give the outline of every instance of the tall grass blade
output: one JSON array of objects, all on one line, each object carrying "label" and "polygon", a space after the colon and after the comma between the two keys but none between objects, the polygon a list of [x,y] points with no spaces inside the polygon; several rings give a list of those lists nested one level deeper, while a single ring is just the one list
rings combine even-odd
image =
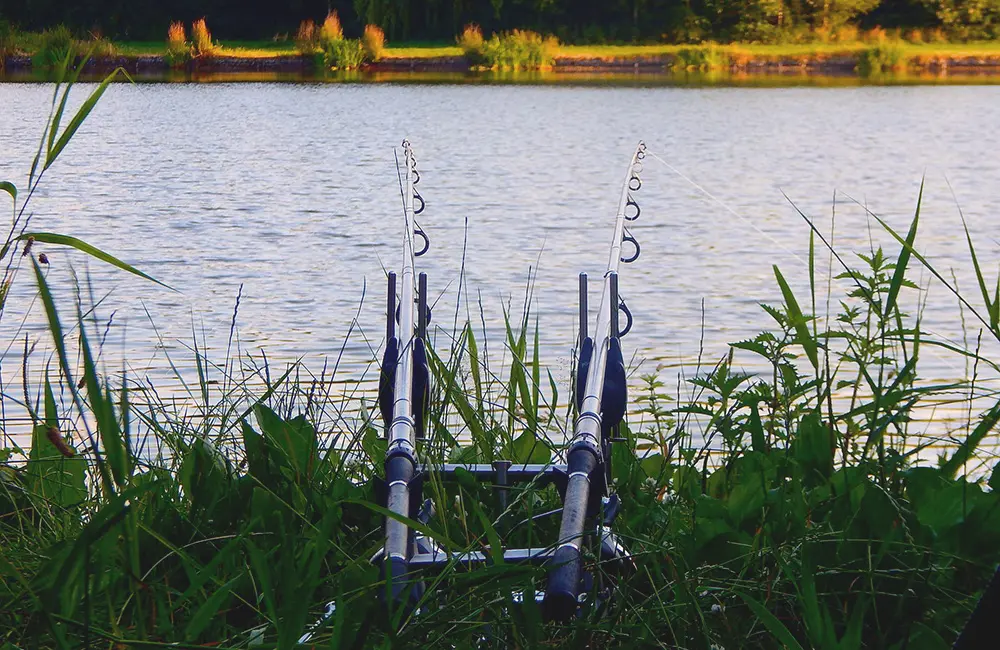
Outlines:
[{"label": "tall grass blade", "polygon": [[124,72],[123,68],[117,68],[106,77],[82,104],[54,145],[47,150],[43,171],[49,168],[55,161],[96,105],[112,81],[118,76],[119,72]]},{"label": "tall grass blade", "polygon": [[171,290],[177,290],[162,282],[126,263],[110,254],[75,237],[56,233],[42,232],[35,232],[21,234],[17,239],[22,240],[33,238],[36,242],[67,246],[74,248],[104,262],[142,278],[153,282]]},{"label": "tall grass blade", "polygon": [[917,232],[924,187],[924,181],[922,180],[919,192],[915,213],[905,240],[900,252],[887,294],[883,314],[886,318],[891,314],[896,305],[899,292],[904,280],[907,267]]},{"label": "tall grass blade", "polygon": [[8,181],[0,181],[0,190],[1,190],[9,194],[12,198],[12,200],[16,202],[17,196],[17,190],[16,186],[12,183]]},{"label": "tall grass blade", "polygon": [[800,308],[794,295],[778,267],[774,265],[773,270],[786,304],[789,316],[796,333],[797,342],[803,347],[814,369],[818,369],[819,365],[818,358],[818,348],[816,340],[812,337],[809,331],[807,321]]},{"label": "tall grass blade", "polygon": [[977,425],[969,435],[966,440],[961,443],[956,451],[942,466],[940,471],[944,476],[954,477],[959,469],[970,459],[979,445],[1000,421],[1000,402],[997,402],[982,418]]}]

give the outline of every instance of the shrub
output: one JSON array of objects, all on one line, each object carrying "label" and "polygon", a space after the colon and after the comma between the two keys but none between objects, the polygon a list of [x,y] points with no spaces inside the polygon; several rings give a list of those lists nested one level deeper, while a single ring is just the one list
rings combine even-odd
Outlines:
[{"label": "shrub", "polygon": [[325,52],[334,43],[343,40],[343,30],[338,15],[336,11],[331,11],[326,17],[321,27],[319,37],[320,46]]},{"label": "shrub", "polygon": [[60,25],[54,28],[44,30],[40,36],[39,46],[33,60],[33,64],[42,67],[52,67],[60,65],[70,54],[75,55],[77,48],[70,31],[66,26]]},{"label": "shrub", "polygon": [[171,23],[168,29],[166,59],[171,65],[179,65],[188,61],[191,57],[191,48],[187,40],[184,24],[178,21]]},{"label": "shrub", "polygon": [[514,30],[499,35],[495,34],[482,45],[482,63],[490,68],[502,70],[541,69],[551,65],[559,42],[554,36],[543,37],[537,33],[525,30]]},{"label": "shrub", "polygon": [[326,67],[344,70],[356,69],[364,62],[365,52],[360,39],[341,39],[324,44],[323,55],[323,61]]},{"label": "shrub", "polygon": [[362,44],[366,58],[370,61],[378,61],[383,57],[385,49],[385,36],[383,30],[377,26],[369,24],[365,28],[362,38]]},{"label": "shrub", "polygon": [[192,23],[192,30],[193,52],[195,57],[208,57],[217,54],[221,48],[213,42],[210,31],[209,31],[204,17]]},{"label": "shrub", "polygon": [[318,36],[318,31],[314,22],[311,18],[306,20],[301,21],[295,38],[296,49],[300,54],[307,55],[315,53],[318,48],[319,43]]},{"label": "shrub", "polygon": [[908,59],[900,41],[896,40],[887,40],[862,50],[858,55],[858,71],[863,76],[869,76],[885,72],[902,70],[907,67]]},{"label": "shrub", "polygon": [[705,45],[678,49],[672,68],[676,71],[699,71],[704,72],[722,70],[729,68],[731,64],[730,58],[727,52],[715,43],[709,43]]},{"label": "shrub", "polygon": [[464,55],[470,64],[478,66],[485,63],[484,52],[485,43],[481,29],[477,24],[472,23],[465,26],[462,33],[456,39],[457,44],[462,50]]}]

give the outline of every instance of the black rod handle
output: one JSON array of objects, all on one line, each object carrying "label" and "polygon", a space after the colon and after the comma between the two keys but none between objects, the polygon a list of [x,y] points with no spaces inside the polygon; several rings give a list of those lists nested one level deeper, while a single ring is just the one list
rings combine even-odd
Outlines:
[{"label": "black rod handle", "polygon": [[417,331],[417,336],[422,339],[426,339],[427,321],[427,273],[421,272],[418,277],[418,308]]},{"label": "black rod handle", "polygon": [[396,312],[396,283],[397,277],[395,272],[388,272],[388,278],[386,324],[386,337],[387,341],[395,337]]},{"label": "black rod handle", "polygon": [[610,302],[610,333],[611,337],[615,338],[619,337],[619,304],[618,275],[615,271],[609,274]]},{"label": "black rod handle", "polygon": [[572,447],[569,453],[567,466],[568,478],[558,543],[549,564],[550,568],[543,606],[546,617],[552,620],[566,620],[574,615],[578,606],[582,571],[582,545],[590,495],[590,479],[599,461],[593,450],[585,444]]},{"label": "black rod handle", "polygon": [[579,273],[579,345],[582,345],[588,336],[588,321],[589,317],[588,300],[588,277],[586,273]]}]

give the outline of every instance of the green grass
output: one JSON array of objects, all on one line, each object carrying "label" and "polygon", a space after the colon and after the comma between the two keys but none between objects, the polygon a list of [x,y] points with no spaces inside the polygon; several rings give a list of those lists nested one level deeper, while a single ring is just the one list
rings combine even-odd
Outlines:
[{"label": "green grass", "polygon": [[[427,580],[412,608],[384,608],[379,571],[367,560],[379,547],[384,511],[377,503],[375,485],[387,447],[374,405],[350,394],[346,406],[364,415],[356,420],[341,418],[344,402],[325,391],[338,377],[244,364],[239,351],[214,359],[197,339],[191,349],[199,380],[175,379],[188,399],[160,397],[169,388],[110,373],[102,361],[100,307],[80,297],[102,292],[53,290],[39,256],[50,245],[72,245],[129,273],[138,270],[66,236],[37,235],[29,251],[22,219],[0,253],[7,270],[3,283],[29,283],[46,317],[51,360],[28,358],[35,372],[17,392],[33,419],[30,448],[0,450],[0,640],[21,648],[144,647],[292,648],[308,628],[317,647],[396,648],[664,647],[709,648],[948,648],[1000,556],[1000,472],[992,453],[1000,402],[977,375],[1000,372],[996,361],[923,331],[915,277],[930,274],[962,305],[954,314],[1000,342],[1000,291],[982,269],[996,266],[966,239],[978,288],[965,295],[921,255],[919,198],[908,232],[896,233],[872,214],[871,226],[887,230],[895,245],[850,254],[825,249],[820,229],[811,232],[805,293],[795,294],[781,269],[773,269],[781,301],[762,308],[772,324],[754,337],[713,352],[676,392],[649,375],[609,460],[623,508],[615,527],[635,558],[635,569],[597,562],[592,543],[584,547],[597,580],[577,618],[565,624],[545,623],[531,597],[517,605],[511,595],[544,585],[544,571],[504,563],[466,571],[454,566]],[[574,416],[540,358],[528,284],[522,313],[508,310],[502,340],[486,340],[476,324],[460,322],[429,351],[435,383],[418,455],[427,462],[549,461]],[[491,489],[462,477],[448,483],[432,472],[424,486],[438,507],[426,525],[409,523],[450,550],[483,550],[497,543],[544,547],[556,538],[558,517],[537,517],[559,504],[555,488],[529,485],[514,489],[504,510]],[[103,85],[67,120],[51,115],[28,187],[0,183],[18,218],[28,214],[39,183],[100,97]],[[922,406],[939,399],[968,408],[967,422],[947,436],[923,431]],[[944,383],[922,376],[920,360],[929,348],[973,369],[973,378]],[[753,377],[738,370],[749,357],[769,370]],[[337,605],[333,616],[313,628],[330,601]],[[814,270],[830,266],[834,277],[819,282]],[[923,460],[932,442],[940,458]]]}]

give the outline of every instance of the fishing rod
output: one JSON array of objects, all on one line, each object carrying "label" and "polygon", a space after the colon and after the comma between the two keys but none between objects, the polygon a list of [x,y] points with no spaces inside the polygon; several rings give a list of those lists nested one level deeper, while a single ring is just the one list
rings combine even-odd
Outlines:
[{"label": "fishing rod", "polygon": [[[610,452],[612,443],[618,440],[616,432],[624,417],[627,398],[625,369],[620,340],[632,327],[632,315],[619,294],[618,271],[620,263],[633,263],[640,255],[640,246],[625,224],[638,218],[640,210],[632,195],[641,188],[640,174],[646,147],[641,141],[633,153],[623,183],[595,329],[592,336],[588,333],[587,278],[585,273],[580,274],[580,351],[576,382],[577,417],[568,449],[562,519],[557,543],[549,564],[548,580],[543,600],[546,613],[550,618],[565,619],[576,613],[582,586],[589,578],[583,571],[583,550],[586,522],[604,511],[603,521],[599,527],[602,560],[611,557],[627,557],[627,553],[610,530],[610,524],[617,513],[619,503],[616,495],[611,495]],[[627,256],[622,253],[624,244],[630,245]],[[621,327],[619,313],[625,316],[626,323]]]},{"label": "fishing rod", "polygon": [[[416,222],[416,216],[423,212],[425,204],[415,187],[420,179],[410,141],[402,142],[403,158],[403,174],[399,174],[398,158],[397,165],[403,209],[402,267],[398,280],[395,272],[389,272],[386,311],[386,344],[380,377],[379,406],[386,429],[387,447],[384,463],[384,484],[381,489],[385,506],[395,517],[387,517],[385,523],[385,543],[376,561],[381,562],[383,574],[387,582],[387,595],[393,601],[399,600],[407,586],[410,559],[418,549],[414,534],[403,520],[410,519],[419,511],[422,490],[417,468],[416,442],[424,437],[424,417],[429,391],[429,372],[425,342],[431,313],[428,306],[427,275],[421,272],[415,279],[415,259],[425,254],[429,248],[429,239]],[[421,241],[419,249],[414,246],[417,239]]]}]

